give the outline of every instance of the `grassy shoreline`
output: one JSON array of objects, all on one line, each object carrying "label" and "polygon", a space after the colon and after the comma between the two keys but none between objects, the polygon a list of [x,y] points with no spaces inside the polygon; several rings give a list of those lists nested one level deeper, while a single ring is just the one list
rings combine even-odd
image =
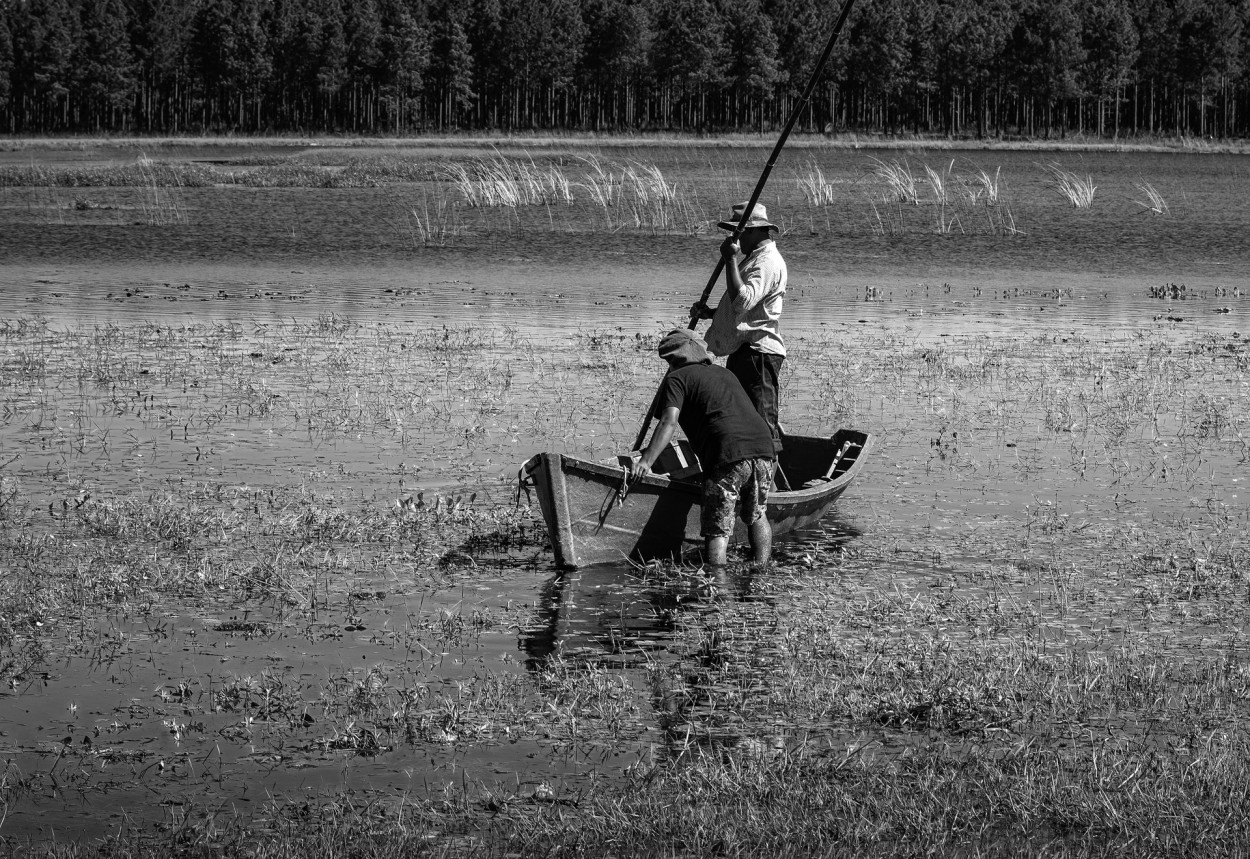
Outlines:
[{"label": "grassy shoreline", "polygon": [[[628,134],[558,133],[527,133],[523,134],[455,134],[402,137],[370,137],[347,135],[206,136],[202,135],[173,136],[167,135],[139,136],[112,135],[88,136],[0,137],[0,152],[19,152],[28,150],[83,151],[95,148],[164,148],[187,147],[218,148],[305,147],[405,149],[436,149],[446,147],[466,147],[487,150],[500,146],[546,149],[574,146],[580,149],[590,146],[609,148],[624,147],[753,148],[774,146],[776,134],[737,134],[700,136],[663,133]],[[909,149],[1001,151],[1167,152],[1193,154],[1250,154],[1250,141],[1239,139],[1222,140],[1166,137],[1145,137],[1111,140],[1074,136],[1063,138],[953,138],[937,136],[794,133],[787,142],[786,149]]]}]

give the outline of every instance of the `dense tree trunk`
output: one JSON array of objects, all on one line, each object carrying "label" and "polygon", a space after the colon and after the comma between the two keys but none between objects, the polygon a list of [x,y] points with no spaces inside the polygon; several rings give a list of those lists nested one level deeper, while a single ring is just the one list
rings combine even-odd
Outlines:
[{"label": "dense tree trunk", "polygon": [[[498,5],[441,0],[199,0],[193,4],[141,0],[0,0],[0,132],[23,134],[90,132],[188,133],[192,131],[405,133],[425,127],[448,131],[470,128],[595,130],[668,128],[705,133],[738,129],[764,135],[787,116],[813,62],[812,35],[825,32],[836,10],[819,1],[721,3],[714,0],[499,0]],[[1250,135],[1245,7],[1230,0],[1185,3],[1139,0],[860,0],[818,94],[800,116],[799,131],[853,130],[960,136],[1089,134],[1108,139],[1145,134],[1230,138]]]}]

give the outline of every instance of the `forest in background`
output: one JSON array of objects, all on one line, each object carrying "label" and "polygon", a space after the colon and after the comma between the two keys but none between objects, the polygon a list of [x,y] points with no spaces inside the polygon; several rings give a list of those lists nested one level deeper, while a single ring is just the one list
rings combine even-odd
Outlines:
[{"label": "forest in background", "polygon": [[[0,134],[73,134],[311,133],[396,134],[466,131],[672,132],[705,133],[763,131],[782,126],[808,78],[841,7],[836,0],[0,0]],[[798,126],[806,131],[933,134],[960,137],[1140,136],[1245,137],[1250,129],[1250,0],[857,0],[845,32]]]}]

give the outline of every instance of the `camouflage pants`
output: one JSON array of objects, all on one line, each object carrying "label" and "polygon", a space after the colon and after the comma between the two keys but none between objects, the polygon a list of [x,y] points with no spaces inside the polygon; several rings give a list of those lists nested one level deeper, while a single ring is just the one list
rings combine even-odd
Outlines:
[{"label": "camouflage pants", "polygon": [[772,484],[775,461],[768,458],[753,458],[739,461],[722,466],[704,477],[701,520],[701,534],[706,539],[732,536],[738,505],[741,500],[741,519],[749,525],[767,514],[766,498]]}]

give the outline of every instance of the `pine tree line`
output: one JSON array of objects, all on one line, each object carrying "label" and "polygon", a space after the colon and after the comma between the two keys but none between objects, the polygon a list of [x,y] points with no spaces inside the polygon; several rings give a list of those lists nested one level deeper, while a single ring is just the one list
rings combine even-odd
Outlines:
[{"label": "pine tree line", "polygon": [[[666,130],[707,133],[772,129],[784,122],[840,9],[837,0],[0,0],[0,132],[16,134],[83,133],[333,133],[386,134],[462,130]],[[1246,136],[1250,118],[1250,0],[860,0],[800,128],[968,136],[1134,135]]]}]

